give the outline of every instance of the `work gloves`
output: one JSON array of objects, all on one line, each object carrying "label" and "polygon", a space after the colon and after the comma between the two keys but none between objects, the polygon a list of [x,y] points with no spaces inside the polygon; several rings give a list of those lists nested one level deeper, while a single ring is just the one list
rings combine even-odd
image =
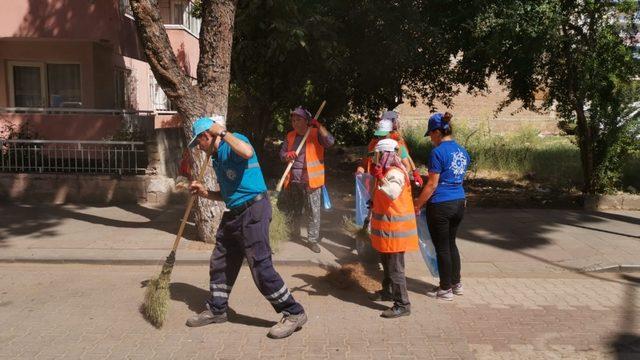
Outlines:
[{"label": "work gloves", "polygon": [[309,121],[308,125],[310,125],[308,126],[319,128],[321,125],[318,121],[317,119],[313,118]]},{"label": "work gloves", "polygon": [[378,165],[376,165],[371,171],[371,175],[375,177],[376,179],[381,180],[384,178],[384,172],[382,166]]},{"label": "work gloves", "polygon": [[413,179],[415,183],[418,187],[422,187],[423,185],[423,180],[418,170],[419,169],[414,169],[412,175],[413,175]]},{"label": "work gloves", "polygon": [[284,156],[287,161],[293,161],[295,160],[297,156],[295,151],[288,151],[290,152],[286,152]]}]

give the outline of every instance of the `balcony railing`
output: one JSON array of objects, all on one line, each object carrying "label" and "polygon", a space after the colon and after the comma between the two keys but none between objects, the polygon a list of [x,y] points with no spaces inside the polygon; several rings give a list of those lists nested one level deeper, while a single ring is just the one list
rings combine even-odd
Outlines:
[{"label": "balcony railing", "polygon": [[0,139],[0,172],[9,173],[63,173],[96,174],[141,175],[145,173],[145,169],[148,162],[143,142],[103,141],[62,141],[40,140],[6,140]]},{"label": "balcony railing", "polygon": [[31,114],[82,114],[111,115],[130,115],[151,116],[156,114],[156,110],[134,110],[112,109],[94,109],[63,107],[0,107],[0,113]]}]

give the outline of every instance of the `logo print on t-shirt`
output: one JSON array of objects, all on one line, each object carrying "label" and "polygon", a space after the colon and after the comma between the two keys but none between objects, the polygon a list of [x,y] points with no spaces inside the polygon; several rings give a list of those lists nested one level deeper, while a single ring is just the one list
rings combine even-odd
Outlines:
[{"label": "logo print on t-shirt", "polygon": [[453,154],[453,158],[451,164],[450,163],[450,168],[456,176],[458,176],[463,175],[467,166],[467,159],[465,155],[462,151],[458,151],[454,153]]},{"label": "logo print on t-shirt", "polygon": [[229,169],[226,171],[226,175],[228,179],[232,181],[236,179],[236,175],[237,176],[235,171],[231,169]]}]

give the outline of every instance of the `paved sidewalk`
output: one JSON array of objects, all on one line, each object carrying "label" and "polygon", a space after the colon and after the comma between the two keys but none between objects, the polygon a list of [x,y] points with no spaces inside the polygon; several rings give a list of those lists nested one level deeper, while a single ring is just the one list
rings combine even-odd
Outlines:
[{"label": "paved sidewalk", "polygon": [[383,319],[378,316],[388,303],[371,302],[361,287],[336,288],[324,278],[324,271],[316,266],[279,266],[278,270],[297,299],[304,305],[310,320],[301,331],[284,340],[269,340],[265,333],[280,318],[256,289],[247,268],[243,268],[230,298],[230,322],[191,329],[184,325],[186,318],[203,309],[208,277],[207,266],[177,266],[172,275],[171,293],[172,299],[166,325],[159,330],[146,323],[138,311],[144,290],[139,284],[159,271],[156,266],[106,266],[82,265],[0,264],[0,359],[356,359],[638,359],[640,355],[640,277],[600,274],[587,276],[570,273],[552,274],[542,277],[468,276],[464,278],[466,294],[449,303],[425,297],[424,292],[432,281],[411,270],[408,274],[412,316],[398,319]]},{"label": "paved sidewalk", "polygon": [[[468,209],[459,234],[459,243],[466,273],[527,272],[553,272],[622,265],[640,265],[640,212],[590,212],[569,210],[485,209]],[[0,213],[0,261],[74,262],[136,264],[161,264],[172,245],[183,209],[177,206],[159,209],[137,205],[113,207],[1,205]],[[284,242],[274,257],[276,262],[290,264],[315,263],[335,264],[350,261],[354,256],[354,241],[342,231],[342,216],[349,214],[348,203],[335,199],[333,212],[324,214],[322,228],[322,254],[316,255],[298,242]],[[194,240],[194,227],[189,225],[178,252],[178,261],[203,264],[208,262],[211,246]],[[410,266],[424,266],[418,253],[408,255]]]}]

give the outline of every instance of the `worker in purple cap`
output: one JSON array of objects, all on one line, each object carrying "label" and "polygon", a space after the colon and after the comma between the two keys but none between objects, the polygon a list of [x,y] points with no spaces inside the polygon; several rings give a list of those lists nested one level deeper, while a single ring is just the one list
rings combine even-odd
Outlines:
[{"label": "worker in purple cap", "polygon": [[[334,144],[335,140],[328,130],[303,107],[298,107],[290,113],[291,123],[293,130],[288,133],[280,151],[280,157],[283,162],[294,162],[284,184],[285,188],[279,206],[291,216],[295,223],[293,227],[294,231],[300,231],[300,221],[303,211],[306,215],[307,229],[307,245],[315,253],[321,253],[320,245],[321,199],[322,187],[325,183],[324,150]],[[297,155],[296,150],[308,129],[311,129],[306,142]]]},{"label": "worker in purple cap", "polygon": [[227,321],[228,300],[244,260],[246,258],[253,279],[260,292],[271,304],[275,311],[284,315],[281,320],[270,329],[268,336],[274,338],[285,338],[301,328],[307,320],[304,308],[295,300],[279,274],[274,269],[269,242],[269,226],[272,215],[271,203],[268,198],[266,186],[256,154],[248,139],[243,134],[227,132],[224,126],[224,117],[220,116],[197,118],[192,127],[193,137],[188,146],[207,150],[213,146],[212,163],[219,186],[219,191],[210,190],[202,183],[195,181],[191,183],[190,190],[192,194],[212,200],[224,201],[227,208],[223,215],[216,234],[216,244],[210,259],[210,295],[206,302],[206,310],[188,319],[187,326],[194,327]]},{"label": "worker in purple cap", "polygon": [[435,113],[428,119],[428,129],[424,136],[429,136],[434,147],[430,154],[428,167],[429,173],[429,178],[421,193],[414,203],[416,213],[426,205],[426,213],[428,228],[436,250],[439,275],[439,286],[432,290],[427,292],[428,296],[444,300],[453,300],[454,295],[463,295],[463,289],[461,279],[461,262],[459,253],[456,243],[456,234],[463,217],[466,206],[465,193],[463,186],[464,177],[470,162],[470,158],[466,150],[452,138],[451,113]]}]

